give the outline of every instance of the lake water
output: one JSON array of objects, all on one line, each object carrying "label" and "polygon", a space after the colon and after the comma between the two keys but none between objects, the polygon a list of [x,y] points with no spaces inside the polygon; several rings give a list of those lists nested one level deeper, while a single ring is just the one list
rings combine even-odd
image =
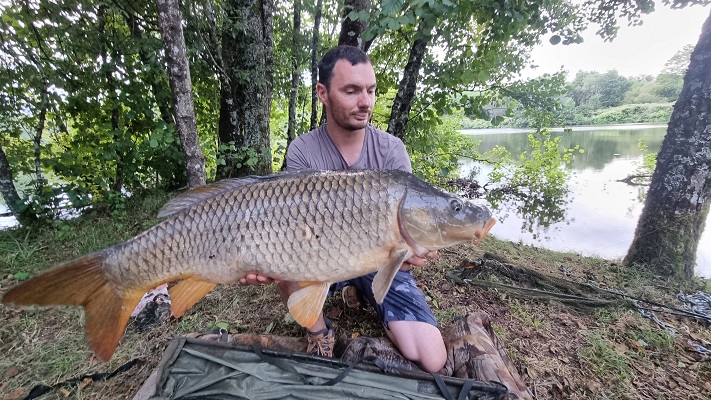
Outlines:
[{"label": "lake water", "polygon": [[[545,228],[535,228],[532,233],[525,229],[522,217],[506,210],[500,210],[499,223],[493,227],[490,233],[498,238],[524,243],[557,251],[568,251],[610,259],[617,259],[625,256],[633,238],[639,216],[644,206],[643,200],[648,186],[632,186],[618,181],[633,173],[642,163],[642,154],[637,143],[643,138],[649,152],[656,152],[660,149],[667,125],[635,125],[573,127],[571,133],[555,128],[554,135],[561,136],[561,144],[566,147],[579,145],[586,153],[576,155],[569,167],[572,173],[569,185],[571,191],[564,220]],[[481,141],[480,151],[486,151],[497,145],[505,146],[512,154],[517,155],[528,148],[527,129],[490,129],[465,130],[461,132]],[[706,229],[698,245],[696,275],[711,278],[711,229]],[[469,162],[463,164],[463,175],[469,172],[475,164]],[[490,169],[479,165],[484,176]],[[487,178],[476,176],[480,183],[485,183]]]}]

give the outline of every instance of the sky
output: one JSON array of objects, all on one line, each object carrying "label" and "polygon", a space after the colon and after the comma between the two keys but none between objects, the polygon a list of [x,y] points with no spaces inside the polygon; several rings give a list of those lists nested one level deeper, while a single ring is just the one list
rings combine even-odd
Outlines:
[{"label": "sky", "polygon": [[679,10],[672,10],[657,1],[656,10],[652,13],[643,17],[643,26],[629,27],[624,20],[616,38],[611,42],[605,42],[595,34],[598,26],[593,26],[584,33],[584,43],[565,46],[560,44],[553,46],[545,38],[544,43],[533,50],[531,55],[533,61],[539,68],[524,71],[523,77],[530,78],[546,73],[553,73],[559,71],[562,65],[568,72],[568,80],[572,80],[578,71],[595,71],[603,73],[615,69],[622,75],[628,77],[643,75],[655,76],[661,72],[665,63],[687,44],[696,44],[703,24],[711,11],[711,5],[705,7],[694,6]]}]

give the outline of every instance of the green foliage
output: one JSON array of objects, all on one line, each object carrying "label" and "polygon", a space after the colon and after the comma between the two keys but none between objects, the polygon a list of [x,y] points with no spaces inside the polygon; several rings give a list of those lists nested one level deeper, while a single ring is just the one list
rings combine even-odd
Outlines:
[{"label": "green foliage", "polygon": [[411,158],[414,173],[420,177],[434,183],[442,185],[448,180],[459,176],[459,158],[478,158],[476,148],[478,144],[467,136],[459,133],[458,128],[460,124],[459,117],[454,115],[442,117],[442,122],[425,129],[418,129],[410,132],[405,139],[405,143]]},{"label": "green foliage", "polygon": [[[228,160],[232,160],[231,166],[236,169],[242,168],[244,166],[252,168],[256,165],[259,160],[259,151],[251,146],[244,145],[238,148],[236,146],[234,140],[224,144],[220,144],[217,149],[216,165],[227,165]],[[229,175],[229,171],[224,171],[228,177]]]},{"label": "green foliage", "polygon": [[672,108],[672,103],[663,103],[661,104],[632,104],[606,109],[590,117],[587,121],[590,124],[598,125],[627,123],[664,123],[668,122],[671,116]]},{"label": "green foliage", "polygon": [[[124,194],[150,186],[178,187],[184,183],[185,177],[182,154],[172,124],[168,102],[170,90],[160,90],[167,85],[167,77],[160,54],[161,40],[136,21],[138,13],[147,18],[155,19],[153,5],[137,3],[128,8],[118,4],[62,3],[40,2],[29,6],[19,1],[4,5],[1,29],[3,51],[15,56],[3,59],[1,76],[11,79],[1,79],[0,114],[6,116],[2,129],[14,173],[19,174],[35,173],[35,163],[40,163],[42,175],[52,176],[52,186],[43,188],[46,176],[32,175],[34,192],[25,206],[27,210],[44,218],[56,218],[68,200],[75,207],[85,207],[87,202],[104,203],[113,208],[120,208]],[[32,152],[33,139],[38,138],[41,134],[39,156]],[[46,117],[42,126],[39,119],[45,109]]]},{"label": "green foliage", "polygon": [[481,119],[472,119],[465,116],[461,117],[461,122],[460,129],[481,129],[492,128],[495,126],[489,120]]},{"label": "green foliage", "polygon": [[561,149],[559,137],[552,138],[548,129],[529,134],[529,150],[514,158],[506,149],[498,147],[487,153],[487,159],[496,160],[493,170],[489,175],[490,181],[497,186],[486,197],[494,209],[513,209],[524,218],[524,229],[534,233],[536,226],[547,227],[564,219],[568,193],[567,182],[569,172],[564,168],[565,164],[570,163],[575,152],[584,152],[577,146],[567,149]]},{"label": "green foliage", "polygon": [[641,174],[645,174],[652,175],[656,167],[657,152],[650,152],[643,138],[639,140],[638,146],[643,156],[643,161],[642,165],[638,168],[637,173]]},{"label": "green foliage", "polygon": [[656,84],[655,92],[667,101],[676,101],[680,94],[683,86],[683,75],[671,74],[663,74],[658,75],[658,76],[655,82]]},{"label": "green foliage", "polygon": [[662,73],[667,74],[681,76],[683,77],[686,73],[690,62],[691,55],[694,49],[694,44],[686,44],[673,56],[666,62]]},{"label": "green foliage", "polygon": [[620,76],[616,70],[612,70],[603,74],[596,72],[578,72],[572,83],[573,89],[572,96],[575,101],[577,106],[589,107],[594,109],[605,107],[613,107],[621,104],[625,94],[630,87],[630,83],[627,78]]}]

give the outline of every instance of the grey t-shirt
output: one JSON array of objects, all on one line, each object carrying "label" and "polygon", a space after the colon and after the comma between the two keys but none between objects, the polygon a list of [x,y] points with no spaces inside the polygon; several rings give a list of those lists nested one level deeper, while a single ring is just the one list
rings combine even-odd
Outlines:
[{"label": "grey t-shirt", "polygon": [[363,148],[360,157],[354,164],[349,166],[337,148],[328,134],[326,124],[312,131],[298,137],[290,144],[287,153],[287,171],[295,171],[305,169],[328,170],[367,169],[390,170],[396,169],[411,172],[411,163],[403,142],[399,139],[368,124],[366,128],[366,133]]}]

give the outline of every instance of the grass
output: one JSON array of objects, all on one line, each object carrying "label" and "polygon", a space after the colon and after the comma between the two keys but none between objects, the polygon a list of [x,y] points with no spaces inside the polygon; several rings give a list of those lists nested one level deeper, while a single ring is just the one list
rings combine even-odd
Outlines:
[{"label": "grass", "polygon": [[583,361],[590,365],[595,373],[604,376],[611,376],[614,382],[623,381],[630,378],[631,372],[628,363],[630,361],[629,357],[617,348],[614,342],[609,340],[604,334],[598,331],[593,331],[582,334],[586,337],[588,344],[580,351],[580,355]]},{"label": "grass", "polygon": [[[446,329],[454,319],[479,310],[491,315],[493,330],[510,356],[526,384],[542,399],[648,399],[708,399],[711,391],[711,359],[689,351],[688,340],[711,347],[711,331],[698,322],[662,314],[657,315],[678,331],[674,338],[634,310],[604,309],[584,313],[553,302],[541,303],[503,291],[457,285],[444,277],[465,258],[475,260],[487,252],[542,273],[579,282],[591,280],[631,294],[678,307],[675,296],[680,291],[688,293],[711,288],[708,280],[696,280],[690,288],[662,282],[641,270],[625,267],[614,261],[545,250],[488,236],[478,247],[465,245],[441,251],[440,259],[414,272],[418,282],[430,299],[430,304],[441,328]],[[113,358],[107,363],[100,362],[89,350],[83,334],[83,312],[73,307],[20,307],[0,305],[0,398],[9,398],[17,389],[26,394],[32,386],[41,383],[50,385],[85,374],[112,371],[129,360],[140,357],[145,363],[104,382],[66,389],[68,399],[122,399],[131,397],[157,365],[168,343],[174,336],[207,331],[221,324],[229,324],[231,332],[260,334],[268,330],[274,335],[301,336],[304,330],[288,318],[274,286],[243,287],[221,285],[209,294],[178,320],[173,320],[146,332],[138,332],[130,324]],[[63,221],[52,225],[0,231],[0,294],[18,283],[17,273],[33,275],[56,264],[125,240],[155,223],[154,215],[167,199],[166,194],[154,193],[142,198],[129,199],[125,207],[132,212],[96,213],[75,221]],[[350,310],[337,298],[328,298],[324,309],[333,319],[339,336],[383,336],[383,330],[373,310]],[[563,276],[560,265],[572,274]],[[493,275],[491,281],[502,281]]]}]

